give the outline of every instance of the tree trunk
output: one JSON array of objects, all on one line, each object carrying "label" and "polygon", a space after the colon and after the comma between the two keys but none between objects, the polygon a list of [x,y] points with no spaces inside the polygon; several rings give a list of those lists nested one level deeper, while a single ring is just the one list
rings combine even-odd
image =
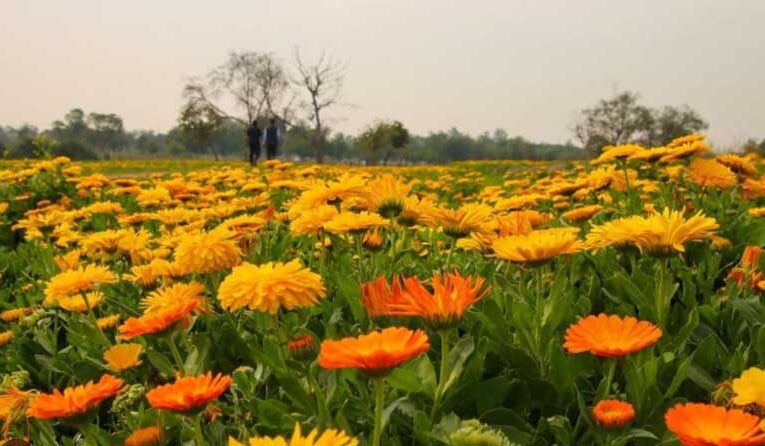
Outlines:
[{"label": "tree trunk", "polygon": [[210,149],[212,152],[214,156],[214,158],[216,162],[220,160],[220,158],[219,154],[216,149],[215,150],[214,144],[208,144]]}]

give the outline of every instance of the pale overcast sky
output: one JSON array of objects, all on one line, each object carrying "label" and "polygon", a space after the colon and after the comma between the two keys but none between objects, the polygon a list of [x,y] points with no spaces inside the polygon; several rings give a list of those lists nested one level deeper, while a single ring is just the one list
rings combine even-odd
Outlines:
[{"label": "pale overcast sky", "polygon": [[399,119],[418,134],[456,127],[475,133],[498,128],[536,140],[562,142],[572,138],[570,128],[577,111],[622,88],[640,92],[647,106],[690,104],[711,123],[710,138],[720,146],[730,146],[750,137],[765,138],[765,0],[475,0],[471,2],[446,0],[217,0],[133,0],[120,2],[105,0],[0,0],[0,125],[34,124],[45,128],[72,108],[121,114],[128,128],[166,130],[174,124],[180,104],[184,76],[203,74],[223,61],[231,50],[273,51],[288,60],[297,45],[308,56],[324,51],[349,62],[345,99],[356,107],[337,111],[335,127],[353,134],[375,118]]}]

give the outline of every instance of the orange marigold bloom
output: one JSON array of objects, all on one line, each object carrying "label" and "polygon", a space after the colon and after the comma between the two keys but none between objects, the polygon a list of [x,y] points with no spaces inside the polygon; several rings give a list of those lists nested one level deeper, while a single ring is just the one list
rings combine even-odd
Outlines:
[{"label": "orange marigold bloom", "polygon": [[489,289],[483,289],[484,279],[480,277],[475,278],[462,276],[457,272],[450,274],[434,275],[432,281],[433,292],[426,289],[416,276],[404,280],[404,289],[402,293],[396,277],[393,281],[393,292],[387,292],[387,285],[378,278],[373,284],[365,284],[373,293],[365,292],[362,287],[362,301],[368,309],[372,308],[376,315],[421,317],[435,329],[451,327],[461,319],[467,309],[486,295]]},{"label": "orange marigold bloom", "polygon": [[426,333],[421,330],[414,331],[401,327],[391,327],[381,331],[377,331],[357,337],[350,337],[339,340],[326,340],[322,342],[318,362],[320,366],[327,369],[350,368],[356,368],[369,375],[378,376],[385,374],[397,366],[427,351],[430,347]]},{"label": "orange marigold bloom", "polygon": [[138,429],[125,439],[124,446],[162,446],[164,443],[164,435],[161,427],[157,426],[150,426],[142,429]]},{"label": "orange marigold bloom", "polygon": [[605,427],[616,427],[623,426],[630,423],[634,420],[635,416],[634,406],[627,402],[616,400],[600,400],[593,409],[593,415],[598,423]]},{"label": "orange marigold bloom", "polygon": [[161,409],[179,412],[185,412],[198,407],[203,406],[216,399],[228,389],[232,382],[232,377],[218,373],[214,378],[210,372],[206,374],[194,377],[187,377],[179,378],[173,383],[157,387],[146,393],[146,397],[152,407],[156,409]]},{"label": "orange marigold bloom", "polygon": [[91,381],[84,385],[64,389],[63,393],[55,388],[51,394],[42,394],[36,397],[27,411],[27,415],[39,419],[66,418],[83,414],[96,407],[103,401],[114,396],[121,390],[124,383],[122,380],[106,373],[97,383]]},{"label": "orange marigold bloom", "polygon": [[384,276],[380,276],[375,280],[361,285],[361,301],[370,317],[388,316],[388,307],[393,303],[404,304],[401,281],[398,276],[394,276],[389,286]]},{"label": "orange marigold bloom", "polygon": [[657,342],[662,335],[662,331],[652,323],[645,321],[640,321],[633,317],[622,318],[616,315],[600,314],[596,316],[591,315],[570,326],[566,331],[564,347],[568,352],[573,354],[585,352],[589,352],[596,356],[613,358],[630,354],[646,348]]},{"label": "orange marigold bloom", "polygon": [[738,409],[732,409],[728,410],[723,407],[698,403],[677,404],[665,413],[665,421],[668,429],[677,435],[679,442],[685,446],[755,446],[765,444],[765,435],[760,428],[760,418]]},{"label": "orange marigold bloom", "polygon": [[176,323],[186,318],[199,305],[200,301],[196,300],[189,300],[148,313],[146,313],[139,317],[131,317],[118,328],[120,339],[130,340],[142,335],[159,333],[168,329]]}]

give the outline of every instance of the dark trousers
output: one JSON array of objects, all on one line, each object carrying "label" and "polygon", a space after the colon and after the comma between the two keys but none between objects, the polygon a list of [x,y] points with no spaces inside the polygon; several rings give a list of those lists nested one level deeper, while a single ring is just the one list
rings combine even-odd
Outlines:
[{"label": "dark trousers", "polygon": [[250,145],[249,162],[250,160],[251,165],[256,165],[259,158],[261,149],[259,144],[255,144],[257,145]]},{"label": "dark trousers", "polygon": [[277,145],[278,144],[267,144],[267,159],[270,160],[276,157]]}]

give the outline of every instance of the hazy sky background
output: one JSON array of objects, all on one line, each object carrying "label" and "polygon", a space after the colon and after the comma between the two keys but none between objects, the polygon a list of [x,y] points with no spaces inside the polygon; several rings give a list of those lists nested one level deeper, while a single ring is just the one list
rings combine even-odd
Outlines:
[{"label": "hazy sky background", "polygon": [[765,0],[649,0],[636,1],[592,0],[478,0],[470,1],[432,0],[253,0],[249,1],[135,0],[120,2],[104,0],[0,0],[0,125],[31,123],[44,128],[72,108],[121,114],[128,129],[168,130],[176,121],[185,76],[203,74],[222,62],[230,50],[271,51],[289,59],[296,44],[309,58],[322,50],[349,62],[345,99],[356,107],[336,110],[334,127],[353,134],[375,118],[399,119],[418,134],[457,127],[475,134],[497,128],[538,141],[562,142],[573,138],[570,129],[577,111],[622,88],[640,92],[647,106],[690,104],[711,123],[710,139],[720,146],[732,146],[749,137],[765,138]]}]

